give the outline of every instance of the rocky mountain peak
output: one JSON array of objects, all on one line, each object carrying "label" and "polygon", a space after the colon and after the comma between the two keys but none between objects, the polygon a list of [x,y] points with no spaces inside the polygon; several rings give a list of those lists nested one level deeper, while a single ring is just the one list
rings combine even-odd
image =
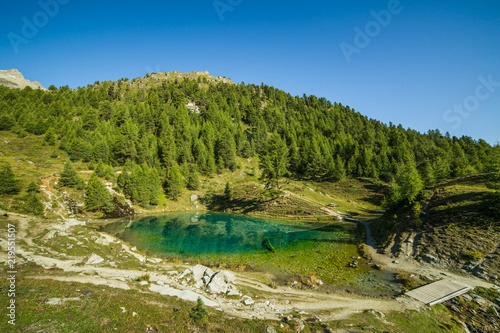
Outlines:
[{"label": "rocky mountain peak", "polygon": [[16,69],[9,69],[7,70],[0,70],[0,84],[11,88],[15,88],[22,89],[28,86],[34,89],[38,89],[47,90],[46,88],[42,86],[39,82],[35,81],[31,81],[24,78],[24,77],[20,71]]}]

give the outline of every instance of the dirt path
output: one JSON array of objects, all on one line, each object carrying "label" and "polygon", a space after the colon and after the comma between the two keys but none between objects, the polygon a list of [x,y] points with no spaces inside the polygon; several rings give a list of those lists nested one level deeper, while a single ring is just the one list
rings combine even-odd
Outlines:
[{"label": "dirt path", "polygon": [[320,209],[324,211],[330,216],[334,216],[340,219],[342,219],[342,214],[337,211],[330,209],[319,203],[311,199],[304,197],[303,197],[292,192],[288,191],[285,190],[284,192],[292,196],[301,200],[321,206],[321,208]]}]

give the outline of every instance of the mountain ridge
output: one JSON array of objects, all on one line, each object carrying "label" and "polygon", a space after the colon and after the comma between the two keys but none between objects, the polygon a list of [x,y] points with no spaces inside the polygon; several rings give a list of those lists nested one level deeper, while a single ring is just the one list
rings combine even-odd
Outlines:
[{"label": "mountain ridge", "polygon": [[34,89],[40,89],[45,91],[48,90],[37,81],[31,81],[26,79],[21,72],[17,69],[9,69],[7,70],[0,70],[0,84],[8,87],[13,88],[23,89],[28,86]]}]

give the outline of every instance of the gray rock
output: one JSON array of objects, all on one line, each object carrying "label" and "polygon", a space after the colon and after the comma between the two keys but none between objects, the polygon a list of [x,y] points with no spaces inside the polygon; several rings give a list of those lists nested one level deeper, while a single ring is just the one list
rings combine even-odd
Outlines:
[{"label": "gray rock", "polygon": [[266,333],[277,333],[273,326],[269,325],[266,327]]},{"label": "gray rock", "polygon": [[247,296],[243,296],[242,303],[246,305],[251,305],[255,303],[251,297]]},{"label": "gray rock", "polygon": [[191,202],[195,202],[195,201],[199,200],[199,195],[191,195],[190,200]]},{"label": "gray rock", "polygon": [[109,246],[109,242],[106,238],[102,237],[101,237],[96,240],[95,239],[95,243],[100,245]]},{"label": "gray rock", "polygon": [[204,276],[206,276],[210,278],[216,273],[212,270],[213,269],[207,268],[204,273]]},{"label": "gray rock", "polygon": [[219,306],[219,304],[201,295],[189,290],[180,290],[165,286],[155,285],[157,284],[152,284],[149,288],[151,291],[160,293],[162,295],[175,296],[181,299],[193,302],[196,302],[198,298],[201,298],[206,306],[213,307]]},{"label": "gray rock", "polygon": [[235,286],[228,284],[228,290],[227,295],[230,296],[239,296],[240,294],[238,290],[237,290]]},{"label": "gray rock", "polygon": [[142,281],[141,280],[140,285],[144,285],[142,286],[147,285],[150,284],[146,281]]},{"label": "gray rock", "polygon": [[21,72],[16,69],[10,69],[8,70],[0,70],[0,85],[6,86],[10,88],[15,88],[22,89],[28,86],[34,89],[40,89],[46,91],[46,89],[39,82],[35,81],[31,82],[30,80],[25,79]]},{"label": "gray rock", "polygon": [[236,280],[236,276],[232,273],[228,271],[220,271],[214,274],[217,274],[215,275],[220,277],[227,283],[231,283],[235,281]]},{"label": "gray rock", "polygon": [[80,299],[79,297],[75,297],[73,298],[51,298],[44,304],[53,305],[61,305],[68,301],[80,301]]},{"label": "gray rock", "polygon": [[189,274],[193,273],[192,272],[192,269],[190,268],[186,269],[184,271],[179,274],[178,278],[181,279],[188,275]]},{"label": "gray rock", "polygon": [[218,275],[214,275],[211,280],[207,286],[207,291],[212,294],[216,294],[225,293],[227,292],[228,287],[226,283],[223,279],[223,278]]},{"label": "gray rock", "polygon": [[3,216],[7,217],[8,215],[8,213],[6,211],[0,210],[0,216]]},{"label": "gray rock", "polygon": [[191,268],[192,274],[192,276],[195,281],[195,282],[200,281],[202,277],[203,277],[205,272],[208,268],[205,266],[201,265],[197,265]]},{"label": "gray rock", "polygon": [[290,323],[293,330],[294,328],[296,332],[301,332],[305,329],[305,325],[303,321],[297,318],[295,318],[290,321]]},{"label": "gray rock", "polygon": [[429,263],[434,262],[436,262],[438,259],[437,258],[433,256],[428,254],[424,254],[422,257],[423,260]]},{"label": "gray rock", "polygon": [[86,263],[88,265],[98,264],[105,261],[104,260],[104,259],[98,255],[97,255],[93,253],[92,254]]},{"label": "gray rock", "polygon": [[202,281],[204,285],[208,285],[210,283],[211,277],[207,276],[203,276],[202,279]]}]

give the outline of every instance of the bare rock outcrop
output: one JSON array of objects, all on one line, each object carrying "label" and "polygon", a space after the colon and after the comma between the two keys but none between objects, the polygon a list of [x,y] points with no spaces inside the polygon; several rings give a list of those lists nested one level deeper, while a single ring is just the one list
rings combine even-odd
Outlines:
[{"label": "bare rock outcrop", "polygon": [[15,88],[22,89],[28,86],[34,89],[40,89],[46,91],[47,89],[40,84],[40,83],[36,81],[32,81],[25,79],[21,72],[16,69],[11,69],[7,70],[0,70],[0,84],[11,88]]}]

